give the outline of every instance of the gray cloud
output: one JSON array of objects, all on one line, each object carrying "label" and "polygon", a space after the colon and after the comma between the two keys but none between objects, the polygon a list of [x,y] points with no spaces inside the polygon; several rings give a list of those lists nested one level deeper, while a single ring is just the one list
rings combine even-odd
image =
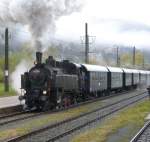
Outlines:
[{"label": "gray cloud", "polygon": [[121,21],[120,23],[120,27],[119,27],[121,32],[131,32],[129,31],[134,32],[142,32],[142,31],[146,32],[150,32],[150,26],[148,25],[136,22],[128,21]]},{"label": "gray cloud", "polygon": [[118,19],[96,19],[96,22],[101,23],[111,24],[115,25],[118,31],[121,32],[150,32],[150,25],[144,24],[139,22],[131,21],[124,20]]}]

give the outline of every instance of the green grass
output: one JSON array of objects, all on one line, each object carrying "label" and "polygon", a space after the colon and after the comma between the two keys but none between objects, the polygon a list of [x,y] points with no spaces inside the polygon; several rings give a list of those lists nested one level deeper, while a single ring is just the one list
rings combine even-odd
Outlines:
[{"label": "green grass", "polygon": [[[72,139],[72,142],[106,142],[110,137],[111,136],[117,134],[118,132],[121,128],[126,128],[127,126],[128,136],[126,136],[117,142],[119,142],[129,142],[131,138],[138,130],[138,129],[144,125],[144,120],[150,111],[150,103],[149,101],[145,101],[133,107],[127,109],[121,112],[115,116],[111,119],[105,120],[105,122],[99,126],[96,127],[96,128],[89,130],[84,133],[79,135]],[[118,141],[114,141],[116,142]]]},{"label": "green grass", "polygon": [[0,97],[5,97],[12,96],[16,95],[16,93],[10,86],[10,88],[9,92],[5,92],[4,89],[4,84],[2,83],[0,83]]}]

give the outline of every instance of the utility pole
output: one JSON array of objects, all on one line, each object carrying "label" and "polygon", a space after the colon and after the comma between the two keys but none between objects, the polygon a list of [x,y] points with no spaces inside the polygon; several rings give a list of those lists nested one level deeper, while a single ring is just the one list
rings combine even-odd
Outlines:
[{"label": "utility pole", "polygon": [[6,28],[5,31],[5,84],[4,82],[5,87],[3,88],[5,88],[5,92],[8,92],[9,90],[9,51],[8,53],[9,49],[9,37],[8,28]]},{"label": "utility pole", "polygon": [[133,50],[133,65],[135,68],[135,57],[136,49],[134,45]]},{"label": "utility pole", "polygon": [[144,70],[145,63],[144,52],[143,53],[143,59],[142,66]]},{"label": "utility pole", "polygon": [[93,53],[95,52],[90,52],[90,48],[89,50],[90,46],[91,43],[92,45],[95,40],[95,36],[89,36],[88,33],[88,23],[85,23],[85,35],[83,36],[81,36],[81,44],[83,44],[85,49],[84,52],[84,57],[85,63],[87,63],[88,65],[89,61],[89,53]]},{"label": "utility pole", "polygon": [[117,59],[116,57],[117,61],[117,65],[119,68],[120,64],[120,60],[119,51],[119,47],[115,48],[117,49]]},{"label": "utility pole", "polygon": [[88,25],[89,24],[85,23],[85,63],[87,63],[88,65],[89,61],[89,42],[88,29]]}]

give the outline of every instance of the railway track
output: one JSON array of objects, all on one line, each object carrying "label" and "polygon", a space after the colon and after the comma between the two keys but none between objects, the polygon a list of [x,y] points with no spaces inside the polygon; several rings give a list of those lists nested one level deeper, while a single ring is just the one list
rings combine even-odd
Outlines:
[{"label": "railway track", "polygon": [[19,112],[17,113],[11,114],[0,118],[0,126],[1,126],[15,122],[24,120],[30,118],[35,117],[39,115],[37,112],[37,114],[33,113],[23,112]]},{"label": "railway track", "polygon": [[66,142],[65,138],[77,131],[79,130],[79,131],[83,129],[85,127],[93,123],[98,122],[116,112],[137,102],[142,100],[143,99],[147,98],[147,94],[144,92],[137,95],[130,97],[127,98],[105,106],[92,111],[87,113],[82,114],[78,116],[70,118],[65,120],[48,126],[31,132],[24,135],[20,136],[7,140],[7,142],[17,142],[19,141],[26,142],[30,141],[35,142],[49,142],[60,141],[64,141]]},{"label": "railway track", "polygon": [[11,113],[7,115],[4,115],[0,116],[0,120],[11,117],[23,114],[24,113],[26,112],[14,112],[16,113]]},{"label": "railway track", "polygon": [[107,99],[115,96],[119,96],[119,95],[131,92],[134,92],[132,91],[123,91],[125,92],[109,95],[111,96],[107,96],[99,98],[98,98],[84,102],[77,104],[71,106],[67,108],[56,110],[44,112],[39,112],[33,113],[32,111],[32,113],[27,111],[25,112],[18,112],[10,114],[4,116],[0,116],[0,126],[1,126],[12,123],[17,122],[31,118],[34,118],[41,115],[50,114],[58,112],[67,110],[71,108],[75,108],[81,106],[91,103],[96,102],[98,101]]},{"label": "railway track", "polygon": [[150,142],[150,121],[148,121],[140,130],[130,142]]}]

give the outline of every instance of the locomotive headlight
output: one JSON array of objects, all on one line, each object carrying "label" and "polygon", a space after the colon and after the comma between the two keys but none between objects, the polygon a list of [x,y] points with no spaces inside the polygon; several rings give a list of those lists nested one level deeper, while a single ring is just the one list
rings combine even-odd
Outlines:
[{"label": "locomotive headlight", "polygon": [[48,92],[45,90],[44,89],[43,94],[46,94]]},{"label": "locomotive headlight", "polygon": [[26,92],[26,90],[23,90],[24,95]]}]

